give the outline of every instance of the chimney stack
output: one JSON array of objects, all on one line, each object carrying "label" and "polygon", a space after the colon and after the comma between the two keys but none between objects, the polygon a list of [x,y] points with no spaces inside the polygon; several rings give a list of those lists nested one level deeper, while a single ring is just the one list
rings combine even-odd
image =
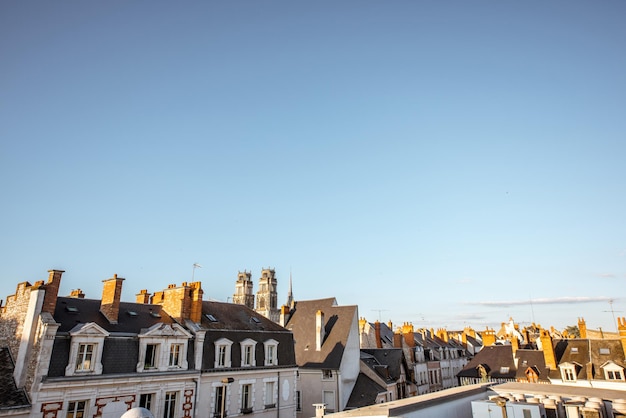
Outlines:
[{"label": "chimney stack", "polygon": [[407,322],[402,325],[402,333],[404,337],[405,342],[408,347],[415,347],[415,343],[414,328],[412,324]]},{"label": "chimney stack", "polygon": [[324,340],[325,335],[324,322],[324,313],[319,309],[316,313],[316,351],[320,351]]},{"label": "chimney stack", "polygon": [[552,344],[552,339],[548,331],[543,328],[540,332],[540,336],[541,348],[543,352],[544,357],[546,366],[551,370],[556,370],[557,366],[556,365],[556,358],[553,345]]},{"label": "chimney stack", "polygon": [[49,277],[47,282],[44,286],[45,292],[44,299],[41,311],[43,312],[47,312],[53,315],[55,311],[57,298],[61,280],[62,274],[65,272],[62,270],[49,270]]},{"label": "chimney stack", "polygon": [[125,279],[117,277],[116,273],[112,278],[104,280],[103,290],[100,311],[111,324],[118,324],[119,310],[122,288],[122,284]]},{"label": "chimney stack", "polygon": [[376,348],[382,348],[381,331],[381,325],[379,321],[376,321],[374,325],[375,325],[375,334],[376,344]]},{"label": "chimney stack", "polygon": [[196,323],[200,323],[202,315],[202,305],[203,291],[201,287],[201,282],[193,282],[190,284],[191,290],[191,307],[190,320]]},{"label": "chimney stack", "polygon": [[148,304],[150,300],[150,293],[147,292],[147,289],[143,289],[139,291],[141,292],[137,294],[136,295],[136,303],[143,304]]},{"label": "chimney stack", "polygon": [[617,320],[618,326],[619,339],[620,338],[624,353],[625,357],[626,355],[626,318],[624,317],[619,318],[618,316]]},{"label": "chimney stack", "polygon": [[70,295],[70,297],[74,298],[83,299],[85,298],[85,294],[83,293],[81,289],[74,289],[76,290],[71,290]]},{"label": "chimney stack", "polygon": [[492,329],[486,328],[486,330],[481,333],[480,333],[482,340],[482,345],[485,347],[493,345],[495,345],[496,340],[495,331]]},{"label": "chimney stack", "polygon": [[578,325],[580,337],[582,339],[587,339],[587,332],[586,323],[584,319],[585,318],[578,318]]}]

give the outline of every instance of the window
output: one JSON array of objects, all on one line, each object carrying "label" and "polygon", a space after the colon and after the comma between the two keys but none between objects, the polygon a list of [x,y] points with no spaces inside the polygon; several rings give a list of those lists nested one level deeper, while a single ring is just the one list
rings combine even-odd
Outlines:
[{"label": "window", "polygon": [[220,368],[231,367],[231,349],[232,341],[222,338],[215,342],[215,361],[214,368]]},{"label": "window", "polygon": [[332,379],[333,377],[333,375],[332,370],[327,369],[323,369],[322,372],[322,378],[325,379]]},{"label": "window", "polygon": [[600,348],[599,351],[600,354],[603,355],[609,355],[610,353],[610,349],[608,348]]},{"label": "window", "polygon": [[94,351],[94,344],[79,344],[78,352],[76,360],[76,371],[92,371],[92,359]]},{"label": "window", "polygon": [[574,353],[578,353],[578,347],[572,347],[571,350],[572,355]]},{"label": "window", "polygon": [[156,361],[158,357],[157,353],[158,351],[158,344],[148,344],[146,347],[145,361],[144,365],[144,369],[150,369],[155,368],[157,367],[157,363]]},{"label": "window", "polygon": [[71,338],[69,358],[65,368],[65,376],[82,375],[98,375],[102,374],[102,365],[101,360],[105,339],[109,336],[108,332],[93,322],[77,324],[69,333]]},{"label": "window", "polygon": [[621,373],[620,371],[607,371],[607,376],[608,380],[622,380]]},{"label": "window", "polygon": [[214,416],[219,418],[226,416],[225,409],[225,398],[226,386],[217,386],[215,393],[215,401]]},{"label": "window", "polygon": [[177,392],[166,392],[165,396],[164,411],[163,418],[174,418],[176,415],[176,404]]},{"label": "window", "polygon": [[529,409],[523,409],[523,418],[532,418],[531,410]]},{"label": "window", "polygon": [[255,351],[256,341],[250,339],[246,339],[240,343],[241,345],[241,367],[247,367],[256,366]]},{"label": "window", "polygon": [[272,339],[271,339],[264,342],[265,354],[265,365],[278,365],[277,352],[277,348],[278,342]]},{"label": "window", "polygon": [[501,367],[500,368],[500,373],[503,374],[509,373],[509,367],[503,366]]},{"label": "window", "polygon": [[251,413],[252,411],[251,393],[252,389],[252,384],[245,384],[241,386],[241,412],[245,414],[246,413]]},{"label": "window", "polygon": [[563,380],[568,381],[575,381],[576,379],[574,372],[575,371],[571,368],[564,368],[562,369],[563,373]]},{"label": "window", "polygon": [[82,418],[87,415],[86,413],[87,401],[83,400],[84,401],[70,401],[68,405],[67,418]]},{"label": "window", "polygon": [[296,410],[298,411],[302,411],[302,404],[301,395],[301,391],[297,390],[295,394],[296,396]]},{"label": "window", "polygon": [[182,346],[182,344],[172,344],[170,347],[169,366],[172,367],[179,367],[180,365],[180,358]]},{"label": "window", "polygon": [[153,398],[153,394],[149,393],[151,394],[141,394],[140,397],[139,402],[139,406],[148,410],[151,410],[152,402]]},{"label": "window", "polygon": [[265,382],[265,408],[274,408],[276,405],[274,398],[274,390],[275,382],[273,381],[267,381],[269,382]]}]

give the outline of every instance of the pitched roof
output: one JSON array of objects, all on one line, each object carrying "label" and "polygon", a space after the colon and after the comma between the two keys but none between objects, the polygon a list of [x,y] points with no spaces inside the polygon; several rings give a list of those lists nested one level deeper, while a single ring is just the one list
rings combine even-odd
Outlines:
[{"label": "pitched roof", "polygon": [[[337,306],[335,298],[328,298],[316,300],[300,301],[295,302],[294,310],[286,326],[288,330],[292,331],[295,341],[296,362],[300,367],[338,370],[340,365],[350,332],[357,315],[357,306]],[[316,351],[316,313],[319,310],[323,311],[325,320],[325,336],[320,350]]]},{"label": "pitched roof", "polygon": [[536,374],[538,375],[539,381],[549,382],[548,375],[549,377],[549,368],[546,367],[545,362],[545,358],[543,354],[543,351],[527,349],[518,349],[515,354],[515,358],[517,359],[517,369],[516,378],[525,380],[527,377],[526,372],[529,367],[533,369]]},{"label": "pitched roof", "polygon": [[123,302],[120,302],[119,316],[117,324],[111,324],[100,311],[100,307],[101,301],[94,299],[85,299],[66,297],[58,297],[55,312],[53,316],[55,321],[61,324],[59,328],[58,332],[68,332],[80,323],[87,323],[92,322],[109,332],[131,333],[138,334],[142,328],[148,328],[158,323],[162,323],[171,324],[175,322],[170,316],[166,314],[161,305]]},{"label": "pitched roof", "polygon": [[283,327],[244,305],[239,304],[211,301],[202,301],[202,311],[201,326],[209,330],[234,330],[287,332]]},{"label": "pitched roof", "polygon": [[488,371],[488,375],[496,379],[515,379],[516,373],[516,369],[513,357],[512,347],[509,345],[491,345],[484,348],[476,354],[474,358],[456,375],[459,377],[481,378],[478,367],[482,366]]},{"label": "pitched roof", "polygon": [[374,371],[384,380],[389,383],[397,381],[401,376],[403,356],[402,349],[396,348],[398,349],[361,349],[361,361]]},{"label": "pitched roof", "polygon": [[6,346],[5,347],[0,348],[0,410],[8,408],[29,407],[30,403],[24,390],[17,388],[13,377],[14,367],[14,363],[9,350]]},{"label": "pitched roof", "polygon": [[346,406],[346,409],[352,409],[372,405],[374,405],[379,394],[386,392],[386,389],[379,385],[363,373],[359,373],[358,377]]}]

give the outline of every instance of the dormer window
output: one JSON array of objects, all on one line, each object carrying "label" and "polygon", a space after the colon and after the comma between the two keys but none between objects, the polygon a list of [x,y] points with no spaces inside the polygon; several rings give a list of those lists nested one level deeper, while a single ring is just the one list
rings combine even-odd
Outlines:
[{"label": "dormer window", "polygon": [[231,367],[231,347],[233,342],[225,338],[221,338],[215,342],[215,359],[214,368],[224,368]]},{"label": "dormer window", "polygon": [[256,341],[250,339],[246,339],[240,343],[241,347],[241,367],[252,367],[256,366],[255,351]]},{"label": "dormer window", "polygon": [[102,365],[101,361],[105,338],[109,336],[109,333],[95,323],[88,323],[86,324],[77,324],[70,332],[71,339],[70,354],[68,364],[65,370],[65,375],[68,376],[90,374],[96,374],[98,375],[102,373]]},{"label": "dormer window", "polygon": [[264,342],[265,356],[265,366],[273,365],[278,365],[277,351],[278,341],[271,339]]},{"label": "dormer window", "polygon": [[173,325],[159,323],[152,326],[145,332],[139,335],[139,360],[137,364],[137,372],[150,371],[165,371],[173,369],[181,369],[186,370],[188,367],[187,358],[188,341],[193,336],[178,324],[171,324]]},{"label": "dormer window", "polygon": [[611,381],[624,381],[625,379],[624,372],[624,368],[612,361],[605,362],[601,367],[604,371],[605,379]]},{"label": "dormer window", "polygon": [[576,363],[570,363],[566,362],[558,366],[561,370],[561,376],[563,381],[571,382],[575,382],[577,378],[577,369],[580,369],[582,367]]}]

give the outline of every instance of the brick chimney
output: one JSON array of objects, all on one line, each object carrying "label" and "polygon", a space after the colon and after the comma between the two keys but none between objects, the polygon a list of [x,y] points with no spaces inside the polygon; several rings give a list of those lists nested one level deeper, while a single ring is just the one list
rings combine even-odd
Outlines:
[{"label": "brick chimney", "polygon": [[624,353],[625,357],[626,355],[626,318],[624,317],[619,318],[618,316],[617,320],[618,326],[619,339],[620,338]]},{"label": "brick chimney", "polygon": [[81,289],[75,289],[70,291],[70,297],[74,298],[83,299],[85,298],[85,294],[83,293]]},{"label": "brick chimney", "polygon": [[[174,284],[170,284],[162,293],[162,301],[152,302],[162,304],[164,310],[168,315],[181,322],[187,319],[191,319],[192,299],[193,290],[188,286],[187,282],[183,282],[180,287]],[[157,298],[158,292],[154,294],[154,298]]]},{"label": "brick chimney", "polygon": [[281,308],[280,313],[279,324],[284,327],[290,319],[290,315],[291,311],[289,306],[285,305],[284,304]]},{"label": "brick chimney", "polygon": [[147,289],[143,289],[137,294],[136,295],[136,303],[143,304],[148,304],[150,300],[150,293],[147,292]]},{"label": "brick chimney", "polygon": [[41,312],[47,312],[53,315],[55,311],[57,298],[59,290],[62,274],[65,272],[62,270],[48,270],[49,276],[47,283],[43,286],[45,290],[45,294]]},{"label": "brick chimney", "polygon": [[586,323],[584,319],[585,318],[578,318],[578,325],[580,337],[582,339],[587,339],[587,332]]},{"label": "brick chimney", "polygon": [[316,351],[320,351],[324,340],[325,334],[324,313],[319,309],[316,313]]},{"label": "brick chimney", "polygon": [[375,331],[376,347],[377,348],[382,348],[381,331],[381,325],[379,321],[376,321],[374,324]]},{"label": "brick chimney", "polygon": [[402,348],[403,335],[402,335],[401,331],[397,331],[399,332],[394,332],[394,340],[393,338],[395,348]]},{"label": "brick chimney", "polygon": [[552,343],[552,339],[548,331],[544,329],[541,329],[540,334],[540,340],[546,366],[552,370],[556,370],[556,358],[553,345]]},{"label": "brick chimney", "polygon": [[116,273],[112,278],[104,280],[103,290],[100,311],[111,324],[118,324],[119,310],[122,288],[122,284],[125,279],[117,277]]},{"label": "brick chimney", "polygon": [[190,319],[195,323],[200,323],[202,315],[202,307],[203,291],[201,287],[201,282],[193,282],[190,284],[191,292],[191,306]]},{"label": "brick chimney", "polygon": [[487,328],[486,330],[481,333],[480,334],[482,339],[482,343],[484,347],[494,345],[496,341],[495,331],[492,329]]},{"label": "brick chimney", "polygon": [[414,328],[412,324],[407,322],[402,325],[402,333],[404,337],[405,344],[409,347],[415,347],[415,345]]},{"label": "brick chimney", "polygon": [[446,342],[448,342],[448,337],[449,339],[448,333],[446,329],[441,328],[437,330],[437,337]]},{"label": "brick chimney", "polygon": [[519,341],[517,337],[515,336],[511,336],[510,340],[512,349],[513,357],[515,357],[516,352],[519,348]]}]

